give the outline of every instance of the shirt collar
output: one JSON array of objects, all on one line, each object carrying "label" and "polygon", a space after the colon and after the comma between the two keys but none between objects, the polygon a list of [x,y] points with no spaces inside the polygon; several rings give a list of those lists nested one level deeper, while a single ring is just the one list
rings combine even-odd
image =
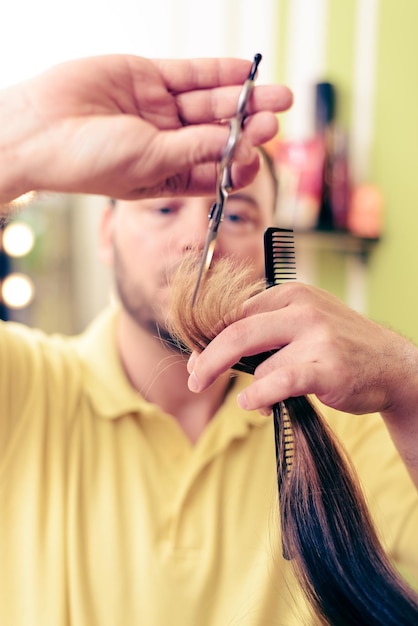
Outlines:
[{"label": "shirt collar", "polygon": [[[106,309],[96,318],[83,334],[74,339],[75,347],[81,362],[85,388],[97,413],[108,419],[114,419],[127,414],[140,413],[144,416],[151,416],[157,412],[161,412],[160,408],[144,399],[137,390],[132,387],[124,371],[118,354],[116,340],[116,327],[119,307],[115,305]],[[243,427],[252,425],[261,426],[272,419],[267,416],[263,416],[256,411],[243,411],[236,406],[236,396],[251,382],[251,378],[248,374],[238,373],[218,413],[220,418],[222,413],[228,413],[228,420],[235,421]]]}]

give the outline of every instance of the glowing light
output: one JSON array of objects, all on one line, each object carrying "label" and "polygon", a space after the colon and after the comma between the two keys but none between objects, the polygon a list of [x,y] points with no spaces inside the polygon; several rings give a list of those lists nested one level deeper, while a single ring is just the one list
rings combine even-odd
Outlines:
[{"label": "glowing light", "polygon": [[34,246],[35,238],[33,231],[30,226],[25,223],[16,221],[8,224],[4,230],[3,235],[3,247],[7,254],[12,257],[20,257],[24,256],[30,252]]},{"label": "glowing light", "polygon": [[1,292],[2,300],[9,308],[18,309],[26,307],[33,300],[35,289],[32,281],[27,275],[16,273],[10,273],[4,280],[1,286]]}]

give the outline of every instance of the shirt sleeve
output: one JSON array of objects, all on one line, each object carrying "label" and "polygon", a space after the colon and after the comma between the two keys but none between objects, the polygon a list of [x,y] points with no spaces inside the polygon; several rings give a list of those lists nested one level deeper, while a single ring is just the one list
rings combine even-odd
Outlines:
[{"label": "shirt sleeve", "polygon": [[68,419],[73,401],[69,401],[74,387],[74,365],[69,357],[69,351],[61,337],[50,338],[45,334],[16,323],[0,323],[0,470],[8,455],[13,454],[13,448],[34,431],[39,432],[39,439],[47,437],[52,428],[56,427],[56,422],[62,422],[62,428]]}]

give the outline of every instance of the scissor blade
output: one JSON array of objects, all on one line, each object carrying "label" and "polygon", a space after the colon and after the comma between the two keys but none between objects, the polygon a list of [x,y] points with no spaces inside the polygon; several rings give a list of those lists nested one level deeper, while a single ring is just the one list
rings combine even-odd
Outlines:
[{"label": "scissor blade", "polygon": [[192,307],[194,306],[202,279],[209,269],[211,264],[215,248],[216,240],[217,233],[212,230],[208,230],[207,236],[203,250],[196,284],[193,295],[192,302]]},{"label": "scissor blade", "polygon": [[246,108],[253,86],[257,69],[262,57],[261,54],[256,54],[254,59],[249,76],[243,85],[239,99],[236,113],[230,122],[230,132],[227,145],[218,166],[218,176],[217,199],[212,208],[209,218],[209,225],[196,284],[192,300],[192,307],[194,306],[199,288],[203,277],[209,269],[212,259],[214,251],[218,229],[222,220],[224,207],[228,197],[228,192],[232,189],[232,185],[230,168],[235,149],[241,133]]}]

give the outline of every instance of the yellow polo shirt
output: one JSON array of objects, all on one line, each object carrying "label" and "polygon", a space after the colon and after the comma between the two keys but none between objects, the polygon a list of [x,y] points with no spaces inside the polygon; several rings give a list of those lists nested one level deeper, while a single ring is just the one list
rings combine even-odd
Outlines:
[{"label": "yellow polo shirt", "polygon": [[[191,445],[173,418],[147,402],[129,385],[117,356],[115,340],[116,311],[110,310],[101,315],[80,339],[49,337],[14,324],[0,326],[0,626],[253,626],[316,624],[298,592],[289,564],[281,558],[276,496],[274,441],[271,419],[237,409],[235,397],[248,378],[240,374],[225,402],[195,446]],[[361,477],[385,544],[402,571],[418,581],[418,497],[378,416],[352,416],[331,412],[330,422],[343,438]]]}]

